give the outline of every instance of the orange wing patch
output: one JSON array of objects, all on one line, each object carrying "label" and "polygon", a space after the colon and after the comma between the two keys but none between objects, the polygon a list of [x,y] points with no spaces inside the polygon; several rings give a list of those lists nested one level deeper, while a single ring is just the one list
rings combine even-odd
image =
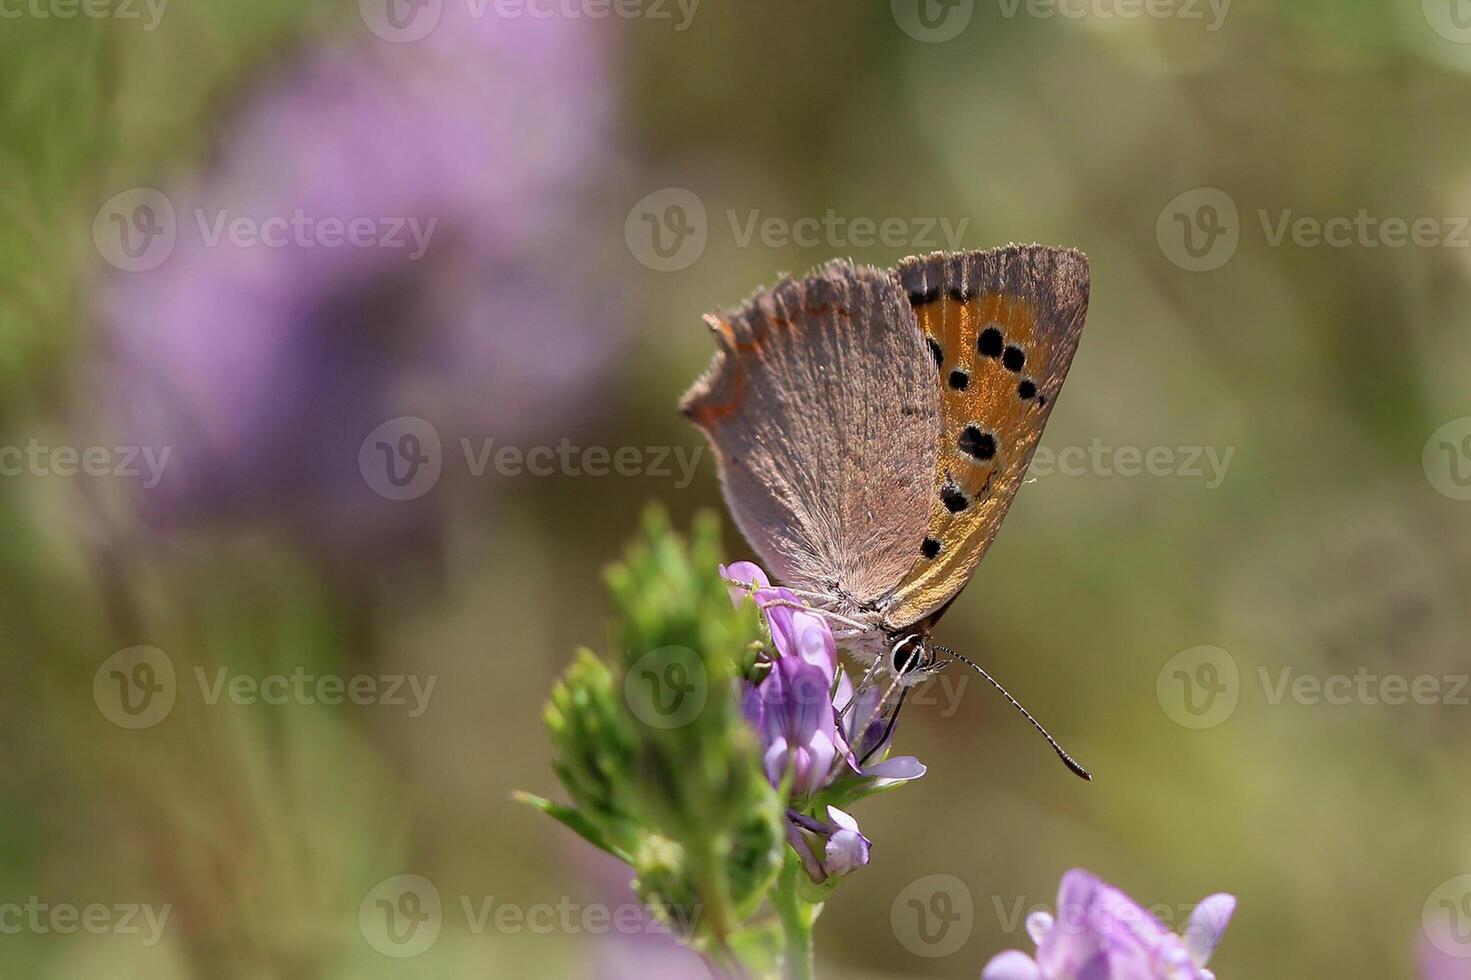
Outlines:
[{"label": "orange wing patch", "polygon": [[907,627],[938,611],[965,586],[992,541],[1021,482],[1075,351],[1086,302],[1086,265],[1082,266],[1081,302],[1066,301],[1079,269],[1069,260],[1078,253],[1013,248],[995,252],[908,259],[898,270],[937,368],[942,421],[927,532],[913,567],[897,587],[885,618],[895,627]]}]

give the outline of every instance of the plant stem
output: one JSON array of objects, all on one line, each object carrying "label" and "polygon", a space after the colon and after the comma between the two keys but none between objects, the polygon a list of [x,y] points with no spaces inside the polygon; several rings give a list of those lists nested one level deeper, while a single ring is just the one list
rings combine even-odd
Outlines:
[{"label": "plant stem", "polygon": [[815,980],[812,933],[815,922],[822,909],[822,903],[807,903],[798,892],[798,876],[805,874],[794,854],[788,853],[786,862],[771,896],[772,903],[781,923],[785,940],[784,969],[786,980]]}]

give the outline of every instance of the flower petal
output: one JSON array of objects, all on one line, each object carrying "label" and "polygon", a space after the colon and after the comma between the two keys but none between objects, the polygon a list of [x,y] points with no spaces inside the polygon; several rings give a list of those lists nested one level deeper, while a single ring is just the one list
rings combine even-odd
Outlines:
[{"label": "flower petal", "polygon": [[1013,950],[1002,953],[993,958],[983,970],[982,980],[1042,980],[1043,975],[1038,964],[1020,951]]},{"label": "flower petal", "polygon": [[1040,946],[1055,927],[1055,920],[1049,912],[1039,909],[1029,914],[1024,922],[1028,934],[1036,945]]},{"label": "flower petal", "polygon": [[825,847],[824,868],[830,875],[841,876],[867,864],[869,860],[871,842],[859,831],[857,822],[852,816],[835,807],[829,806],[827,811],[829,818],[838,828],[829,838]]},{"label": "flower petal", "polygon": [[1058,893],[1055,926],[1038,946],[1037,960],[1047,977],[1075,978],[1085,966],[1101,952],[1101,942],[1096,930],[1095,908],[1100,891],[1105,887],[1100,879],[1083,869],[1073,869],[1064,874]]},{"label": "flower petal", "polygon": [[861,774],[893,782],[902,782],[922,777],[927,771],[927,767],[916,758],[911,756],[902,756],[892,758],[863,769]]},{"label": "flower petal", "polygon": [[1221,939],[1235,910],[1236,900],[1234,896],[1224,893],[1218,893],[1210,896],[1200,902],[1192,913],[1184,933],[1184,942],[1191,959],[1197,967],[1205,966]]},{"label": "flower petal", "polygon": [[[739,561],[726,565],[719,565],[719,572],[722,578],[731,581],[750,583],[759,589],[770,589],[770,582],[765,572],[755,563],[748,561]],[[733,604],[738,607],[745,597],[752,594],[752,589],[728,584],[728,591]]]}]

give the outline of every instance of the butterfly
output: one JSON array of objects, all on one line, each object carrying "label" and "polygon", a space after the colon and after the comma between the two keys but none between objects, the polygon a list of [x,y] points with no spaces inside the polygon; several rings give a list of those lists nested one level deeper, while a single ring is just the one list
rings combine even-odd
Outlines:
[{"label": "butterfly", "polygon": [[[1084,323],[1089,294],[1088,259],[1076,250],[1012,244],[998,249],[910,256],[888,271],[835,259],[804,279],[785,278],[733,310],[705,317],[719,348],[707,372],[682,397],[680,409],[706,435],[716,455],[723,490],[733,518],[768,568],[811,607],[842,627],[836,637],[874,672],[886,671],[902,684],[915,683],[935,662],[933,638],[933,627],[970,581],[1016,495],[1072,362]],[[1083,770],[1047,735],[1057,753],[1081,775]]]}]

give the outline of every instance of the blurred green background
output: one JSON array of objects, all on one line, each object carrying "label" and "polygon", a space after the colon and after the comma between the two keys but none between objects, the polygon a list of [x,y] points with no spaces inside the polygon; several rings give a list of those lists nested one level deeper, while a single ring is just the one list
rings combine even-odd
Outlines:
[{"label": "blurred green background", "polygon": [[[1455,1],[1238,0],[1224,10],[1178,2],[1149,17],[1100,0],[1080,18],[1027,2],[890,3],[703,3],[603,18],[567,7],[608,56],[600,77],[580,57],[545,65],[607,101],[608,141],[588,152],[575,189],[548,193],[569,231],[530,261],[545,283],[515,303],[532,311],[564,288],[591,292],[575,328],[604,343],[598,385],[549,377],[535,386],[547,405],[586,400],[574,418],[505,438],[490,414],[442,431],[447,471],[462,434],[521,445],[698,448],[673,404],[713,350],[699,316],[838,254],[880,266],[941,246],[947,222],[966,249],[1029,240],[1083,248],[1093,265],[1088,328],[1043,444],[1059,462],[1024,488],[996,545],[938,633],[998,676],[1098,777],[1081,784],[979,679],[906,711],[897,747],[930,765],[926,778],[861,810],[874,861],[843,887],[818,926],[819,974],[838,977],[976,976],[992,953],[1028,944],[1015,910],[1050,903],[1062,871],[1081,865],[1169,909],[1229,890],[1241,906],[1214,966],[1220,977],[1410,978],[1423,918],[1470,868],[1467,674],[1471,574],[1471,231],[1471,38]],[[307,483],[287,483],[279,508],[142,508],[129,481],[22,470],[0,479],[0,626],[8,659],[0,706],[0,903],[172,907],[161,937],[0,927],[0,973],[41,978],[615,976],[601,936],[474,926],[459,897],[519,906],[631,902],[621,879],[553,823],[510,800],[517,787],[557,798],[539,709],[575,647],[604,639],[601,575],[652,498],[685,523],[698,508],[723,508],[711,458],[702,456],[692,484],[655,472],[464,477],[318,537],[324,511],[284,517]],[[257,325],[201,273],[118,270],[92,233],[105,202],[132,187],[187,188],[225,167],[248,198],[254,173],[291,166],[296,140],[242,146],[231,137],[320,50],[386,52],[407,62],[431,43],[386,41],[369,30],[372,4],[171,0],[157,20],[58,15],[39,0],[0,19],[0,445],[128,445],[128,407],[158,380],[113,358],[131,316],[149,362],[188,372],[153,345],[234,342]],[[427,705],[206,702],[194,669],[258,678],[275,673],[437,679]],[[359,931],[358,905],[379,881],[407,872],[433,880],[447,907],[439,940],[414,959],[381,956]],[[959,876],[974,899],[968,942],[943,958],[906,946],[890,912],[908,883],[937,871]],[[108,717],[105,660],[139,644],[165,652],[179,679],[171,712],[134,731]],[[384,91],[414,84],[502,119],[529,96],[498,75],[479,89],[428,54],[409,81],[372,54],[357,64]],[[402,333],[377,299],[343,349],[409,358],[433,317]],[[536,118],[492,161],[463,160],[490,185],[539,152]],[[899,241],[870,241],[850,223],[789,240],[781,229],[828,215],[903,226]],[[1338,704],[1278,684],[1299,677],[1372,679]],[[188,288],[205,296],[185,330],[146,332],[172,313],[159,295]],[[1372,695],[1385,678],[1433,678],[1436,695],[1396,706]],[[408,507],[435,526],[422,547],[374,536]],[[514,322],[483,357],[549,342],[536,318]],[[1356,220],[1338,245],[1290,223]],[[367,160],[340,178],[370,188],[387,169]],[[1421,241],[1396,241],[1391,221],[1423,220]],[[243,395],[269,408],[284,396],[267,382]],[[507,256],[536,233],[512,228]],[[731,557],[750,552],[727,526]]]}]

